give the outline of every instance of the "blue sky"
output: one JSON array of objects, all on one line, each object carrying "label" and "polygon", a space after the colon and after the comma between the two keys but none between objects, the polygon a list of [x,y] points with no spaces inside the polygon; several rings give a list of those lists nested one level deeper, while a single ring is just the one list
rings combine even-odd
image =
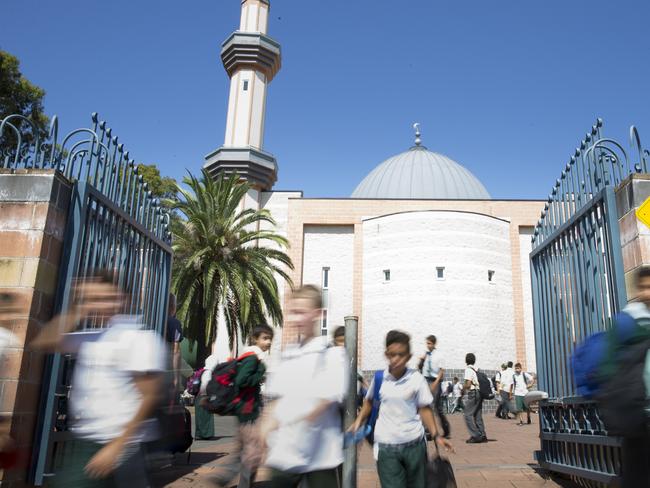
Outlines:
[{"label": "blue sky", "polygon": [[[265,149],[275,154],[280,168],[276,189],[303,190],[306,197],[347,197],[366,174],[386,158],[407,149],[413,142],[412,122],[421,122],[424,145],[465,165],[482,181],[494,198],[544,198],[578,143],[598,115],[605,119],[605,133],[626,144],[629,124],[636,124],[646,145],[650,147],[650,99],[648,95],[650,40],[647,27],[650,1],[564,1],[340,0],[274,0],[268,33],[282,44],[283,68],[270,86],[267,107]],[[138,162],[157,163],[164,174],[179,178],[188,170],[199,171],[205,155],[223,143],[229,81],[219,59],[220,43],[238,27],[240,0],[109,0],[2,0],[0,48],[19,56],[24,75],[47,91],[45,106],[48,114],[58,114],[64,130],[88,125],[92,110],[101,114]]]}]

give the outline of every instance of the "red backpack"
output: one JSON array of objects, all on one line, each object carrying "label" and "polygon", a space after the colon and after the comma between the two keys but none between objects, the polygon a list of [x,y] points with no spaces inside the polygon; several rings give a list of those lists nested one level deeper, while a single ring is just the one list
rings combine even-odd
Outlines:
[{"label": "red backpack", "polygon": [[213,369],[211,378],[208,383],[206,389],[206,397],[202,406],[210,412],[220,415],[228,415],[232,413],[240,400],[239,389],[234,383],[237,372],[237,368],[240,360],[255,354],[254,352],[247,352],[235,359],[231,359],[225,362],[219,364]]}]

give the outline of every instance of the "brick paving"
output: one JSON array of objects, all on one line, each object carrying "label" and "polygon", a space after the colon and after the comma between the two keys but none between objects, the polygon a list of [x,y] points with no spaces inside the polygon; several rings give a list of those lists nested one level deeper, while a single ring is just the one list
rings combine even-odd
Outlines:
[{"label": "brick paving", "polygon": [[[534,458],[534,451],[539,449],[537,417],[533,415],[533,424],[519,427],[512,421],[499,420],[490,414],[485,416],[489,442],[485,444],[466,444],[467,432],[460,413],[450,417],[452,437],[456,452],[449,455],[460,488],[501,488],[574,487],[570,482],[553,478],[539,468]],[[237,448],[233,437],[235,425],[232,419],[216,417],[215,422],[217,439],[208,441],[195,441],[188,463],[187,455],[177,455],[172,466],[162,468],[156,473],[153,481],[155,486],[179,488],[192,487],[203,488],[219,486],[210,481],[229,460],[229,454]],[[360,448],[358,462],[358,488],[380,488],[371,449],[364,444]],[[261,470],[256,488],[263,488],[268,475],[267,470]],[[237,486],[235,480],[228,486]]]}]

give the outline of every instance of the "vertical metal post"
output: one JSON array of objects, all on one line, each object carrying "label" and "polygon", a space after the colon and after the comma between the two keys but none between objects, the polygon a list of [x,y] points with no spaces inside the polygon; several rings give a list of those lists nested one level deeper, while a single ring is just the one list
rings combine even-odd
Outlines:
[{"label": "vertical metal post", "polygon": [[[358,316],[345,316],[345,345],[347,352],[349,371],[349,375],[348,390],[345,403],[344,429],[346,429],[352,424],[356,417],[357,413],[356,396],[357,398],[357,365],[358,325]],[[356,488],[357,484],[356,476],[357,472],[357,446],[353,443],[344,450],[343,479],[343,488]]]}]

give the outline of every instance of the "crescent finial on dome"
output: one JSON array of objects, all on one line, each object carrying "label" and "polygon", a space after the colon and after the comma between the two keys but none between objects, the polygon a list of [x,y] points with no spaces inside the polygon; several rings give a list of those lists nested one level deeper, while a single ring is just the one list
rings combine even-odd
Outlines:
[{"label": "crescent finial on dome", "polygon": [[422,141],[421,140],[420,124],[421,123],[417,122],[413,124],[413,128],[415,129],[415,136],[416,136],[415,140],[415,144],[416,146],[420,146]]}]

